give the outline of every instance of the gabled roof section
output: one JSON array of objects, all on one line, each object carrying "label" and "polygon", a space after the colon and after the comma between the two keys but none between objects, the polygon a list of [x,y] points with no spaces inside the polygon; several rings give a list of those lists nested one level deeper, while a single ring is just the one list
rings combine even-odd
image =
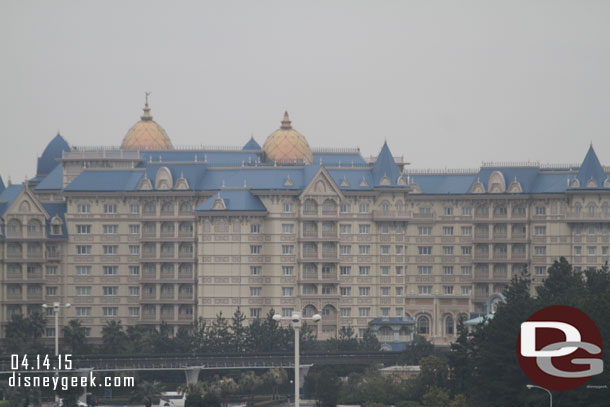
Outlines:
[{"label": "gabled roof section", "polygon": [[[329,173],[323,166],[320,166],[314,175],[313,175],[301,194],[301,196],[306,196],[311,194],[320,195],[334,195],[338,196],[341,201],[345,199],[343,194],[337,183]],[[322,192],[317,190],[320,180],[324,185],[329,185],[331,189],[330,191],[326,191],[326,190]]]},{"label": "gabled roof section", "polygon": [[261,146],[257,143],[253,137],[251,137],[249,141],[243,146],[242,150],[262,150]]},{"label": "gabled roof section", "polygon": [[386,141],[384,144],[377,158],[372,170],[374,183],[375,187],[383,187],[396,186],[399,176],[401,175],[388,146]]},{"label": "gabled roof section", "polygon": [[0,194],[0,216],[2,216],[18,197],[23,189],[24,189],[24,185],[21,184],[17,185],[10,185],[3,190]]},{"label": "gabled roof section", "polygon": [[63,191],[69,192],[94,191],[112,192],[115,191],[129,191],[136,190],[140,180],[144,175],[143,170],[85,170],[72,181]]},{"label": "gabled roof section", "polygon": [[43,190],[61,190],[63,187],[63,166],[60,164],[53,169],[50,174],[45,177],[34,189],[38,191]]},{"label": "gabled roof section", "polygon": [[597,186],[593,188],[602,188],[606,177],[602,166],[596,154],[592,145],[590,145],[589,149],[582,163],[579,171],[576,177],[580,183],[580,188],[586,188],[590,180],[594,180]]},{"label": "gabled roof section", "polygon": [[[66,207],[66,203],[42,203],[43,206],[49,215],[49,218],[46,223],[46,236],[50,238],[63,238],[67,237],[67,230],[65,218]],[[51,222],[55,217],[59,217],[62,222],[61,227],[62,233],[59,235],[54,235],[49,232],[51,232],[50,228]]]},{"label": "gabled roof section", "polygon": [[[217,212],[230,211],[253,212],[266,212],[266,208],[259,198],[251,194],[251,192],[247,189],[242,189],[238,190],[222,190],[212,196],[196,208],[196,212]],[[216,202],[220,200],[220,206],[218,202]]]},{"label": "gabled roof section", "polygon": [[46,175],[50,174],[55,167],[59,164],[59,160],[61,159],[63,151],[70,151],[71,149],[66,140],[58,133],[48,144],[42,154],[38,159],[37,170],[37,176]]}]

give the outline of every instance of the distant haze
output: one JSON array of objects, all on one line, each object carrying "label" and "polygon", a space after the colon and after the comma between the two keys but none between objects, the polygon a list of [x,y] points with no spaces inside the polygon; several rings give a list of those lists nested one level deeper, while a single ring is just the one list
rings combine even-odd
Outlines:
[{"label": "distant haze", "polygon": [[142,112],[145,91],[149,91],[153,118],[165,128],[174,145],[244,145],[252,134],[260,144],[279,126],[284,110],[289,110],[294,128],[302,133],[313,147],[360,147],[363,155],[377,154],[386,138],[394,155],[402,155],[415,167],[477,167],[483,161],[581,162],[591,141],[603,164],[610,161],[610,1],[352,1],[94,1],[4,1],[0,2],[0,176],[19,182],[35,174],[36,158],[59,129],[71,145],[117,145]]}]

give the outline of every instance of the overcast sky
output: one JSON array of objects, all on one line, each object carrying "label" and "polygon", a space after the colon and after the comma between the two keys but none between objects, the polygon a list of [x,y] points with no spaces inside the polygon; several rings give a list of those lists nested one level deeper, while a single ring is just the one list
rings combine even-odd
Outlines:
[{"label": "overcast sky", "polygon": [[610,2],[606,1],[299,1],[9,1],[0,1],[0,176],[19,182],[35,174],[36,158],[59,129],[71,145],[119,145],[127,130],[140,118],[145,91],[152,91],[150,102],[154,119],[165,128],[174,145],[244,145],[252,133],[260,144],[279,126],[284,109],[288,110],[294,125],[314,147],[360,147],[363,155],[377,154],[386,138],[394,155],[402,155],[416,168],[477,167],[483,161],[580,162],[592,141],[602,162],[610,164]]}]

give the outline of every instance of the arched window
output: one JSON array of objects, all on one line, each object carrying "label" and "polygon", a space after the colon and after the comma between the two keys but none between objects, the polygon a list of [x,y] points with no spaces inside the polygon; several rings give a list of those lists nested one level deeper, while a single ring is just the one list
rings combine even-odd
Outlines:
[{"label": "arched window", "polygon": [[181,214],[186,214],[191,213],[193,208],[191,203],[190,202],[186,202],[181,204],[179,210]]},{"label": "arched window", "polygon": [[385,201],[381,204],[381,210],[383,214],[388,214],[390,211],[390,206],[389,202]]},{"label": "arched window", "polygon": [[446,335],[454,335],[454,320],[452,316],[451,315],[447,315],[445,319],[445,331]]},{"label": "arched window", "polygon": [[328,199],[324,201],[322,208],[323,214],[335,214],[336,212],[336,203],[332,200]]},{"label": "arched window", "polygon": [[306,317],[312,317],[315,313],[316,315],[317,311],[316,308],[312,305],[307,305],[303,310],[303,316]]},{"label": "arched window", "polygon": [[336,312],[337,314],[335,307],[329,304],[325,306],[324,306],[322,310],[322,315],[330,317],[336,316]]},{"label": "arched window", "polygon": [[313,200],[306,200],[304,204],[304,212],[308,214],[316,214],[317,212],[317,203]]},{"label": "arched window", "polygon": [[430,332],[430,321],[428,317],[424,315],[417,317],[417,333],[421,335],[428,335]]}]

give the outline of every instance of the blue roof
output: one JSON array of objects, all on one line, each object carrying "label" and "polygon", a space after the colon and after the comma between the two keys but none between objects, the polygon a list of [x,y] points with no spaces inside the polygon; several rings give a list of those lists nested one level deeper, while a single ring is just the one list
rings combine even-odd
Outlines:
[{"label": "blue roof", "polygon": [[380,342],[381,350],[383,351],[389,348],[389,351],[396,352],[404,351],[407,347],[408,343],[406,342]]},{"label": "blue roof", "polygon": [[415,320],[411,317],[405,316],[407,317],[379,317],[372,319],[369,323],[369,325],[415,325]]},{"label": "blue roof", "polygon": [[144,175],[144,171],[140,170],[85,170],[72,181],[64,190],[72,192],[81,191],[126,191],[137,190],[140,181]]},{"label": "blue roof", "polygon": [[4,213],[12,204],[24,187],[23,183],[18,185],[10,185],[3,190],[0,194],[0,216],[4,214]]},{"label": "blue roof", "polygon": [[385,186],[381,184],[383,178],[386,177],[390,180],[390,185],[384,185],[387,186],[396,186],[398,179],[401,174],[397,166],[386,142],[384,144],[377,158],[372,170],[375,187]]},{"label": "blue roof", "polygon": [[226,208],[225,211],[266,211],[265,207],[258,197],[254,196],[248,189],[241,189],[239,190],[223,190],[218,192],[198,206],[195,210],[200,212],[205,211],[209,211],[213,212],[218,211],[222,211],[224,210],[212,209],[214,204],[219,198],[223,201]]},{"label": "blue roof", "polygon": [[41,182],[35,187],[35,190],[59,190],[63,189],[63,166],[60,164],[53,169],[50,174],[43,178]]},{"label": "blue roof", "polygon": [[242,149],[245,150],[262,150],[260,145],[257,143],[253,137],[251,137],[249,141],[246,143]]},{"label": "blue roof", "polygon": [[604,182],[606,178],[603,168],[596,154],[592,145],[590,145],[587,153],[582,163],[579,171],[576,177],[580,183],[580,188],[585,188],[588,181],[592,179],[597,182],[598,188],[603,187]]},{"label": "blue roof", "polygon": [[332,166],[336,166],[340,165],[346,167],[348,167],[353,164],[359,167],[368,166],[366,162],[362,156],[358,153],[329,153],[320,152],[313,154],[313,162],[319,164],[321,159],[323,165]]},{"label": "blue roof", "polygon": [[2,178],[0,175],[0,194],[5,188],[5,186]]},{"label": "blue roof", "polygon": [[469,193],[474,182],[476,182],[476,175],[468,174],[433,174],[431,175],[425,174],[410,176],[413,183],[417,184],[421,189],[423,194],[464,194]]},{"label": "blue roof", "polygon": [[[67,230],[65,218],[66,207],[66,203],[42,203],[44,208],[50,216],[49,220],[46,223],[46,233],[49,238],[63,238],[67,237]],[[62,221],[62,231],[61,235],[52,235],[50,232],[50,221],[56,216],[60,217]]]},{"label": "blue roof", "polygon": [[146,150],[140,152],[140,156],[146,161],[145,165],[178,162],[205,162],[210,165],[227,166],[241,166],[242,161],[246,163],[258,161],[262,154],[262,151],[259,152],[239,150],[227,151],[157,151]]},{"label": "blue roof", "polygon": [[66,140],[58,133],[46,147],[42,155],[38,158],[37,175],[45,175],[50,174],[53,169],[59,164],[59,159],[61,159],[63,151],[70,151],[71,149]]}]

